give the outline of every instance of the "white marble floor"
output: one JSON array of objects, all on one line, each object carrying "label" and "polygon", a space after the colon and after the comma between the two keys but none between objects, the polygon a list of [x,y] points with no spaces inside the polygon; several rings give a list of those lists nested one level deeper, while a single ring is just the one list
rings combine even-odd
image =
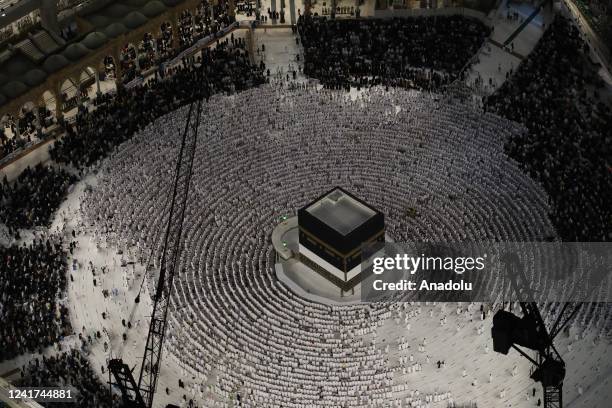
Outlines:
[{"label": "white marble floor", "polygon": [[507,75],[514,71],[520,65],[521,59],[490,42],[487,42],[478,54],[476,61],[467,71],[468,74],[466,82],[478,95],[488,95],[492,93],[504,83]]},{"label": "white marble floor", "polygon": [[291,71],[296,71],[296,79],[301,82],[309,80],[301,73],[303,65],[303,53],[300,45],[296,43],[296,37],[290,28],[259,28],[254,30],[254,38],[255,62],[258,63],[263,60],[269,70],[272,79],[285,78],[289,74],[292,79]]}]

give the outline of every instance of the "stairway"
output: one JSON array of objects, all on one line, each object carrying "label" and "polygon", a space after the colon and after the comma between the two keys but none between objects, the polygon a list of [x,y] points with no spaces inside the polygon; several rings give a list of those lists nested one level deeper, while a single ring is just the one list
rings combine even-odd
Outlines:
[{"label": "stairway", "polygon": [[42,53],[34,44],[30,39],[25,39],[15,45],[15,49],[17,49],[34,62],[37,63],[41,61],[45,58],[45,54]]},{"label": "stairway", "polygon": [[53,53],[58,50],[61,46],[45,31],[41,30],[31,35],[31,39],[34,43],[45,55],[49,55]]}]

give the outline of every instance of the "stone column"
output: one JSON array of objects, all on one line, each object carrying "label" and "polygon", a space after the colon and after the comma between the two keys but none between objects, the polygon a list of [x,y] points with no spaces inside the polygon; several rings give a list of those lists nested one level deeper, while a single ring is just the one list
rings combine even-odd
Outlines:
[{"label": "stone column", "polygon": [[55,87],[56,112],[56,119],[59,124],[63,121],[63,104],[64,100],[63,96],[61,92],[61,83],[59,79]]},{"label": "stone column", "polygon": [[96,92],[97,94],[101,94],[100,82],[99,78],[99,74],[98,70],[94,70],[95,76],[96,88]]},{"label": "stone column", "polygon": [[139,59],[138,47],[136,46],[134,46],[135,58],[135,64],[137,73],[140,73],[141,71]]},{"label": "stone column", "polygon": [[123,80],[122,76],[123,72],[121,65],[120,54],[119,46],[118,45],[114,47],[112,55],[114,61],[115,67],[115,80],[117,89],[120,89],[123,85]]},{"label": "stone column", "polygon": [[34,108],[35,122],[36,131],[38,137],[40,137],[42,132],[41,133],[42,126],[40,116],[40,108],[37,104]]},{"label": "stone column", "polygon": [[178,19],[179,17],[177,12],[173,12],[170,20],[172,29],[172,40],[170,46],[173,49],[177,47],[179,43],[178,39],[179,35],[179,28]]},{"label": "stone column", "polygon": [[306,15],[310,15],[311,13],[312,4],[311,0],[305,0],[304,3],[304,14]]},{"label": "stone column", "polygon": [[21,112],[18,112],[15,117],[15,122],[14,120],[15,128],[15,133],[14,137],[17,139],[20,139],[21,137],[19,125],[19,113]]}]

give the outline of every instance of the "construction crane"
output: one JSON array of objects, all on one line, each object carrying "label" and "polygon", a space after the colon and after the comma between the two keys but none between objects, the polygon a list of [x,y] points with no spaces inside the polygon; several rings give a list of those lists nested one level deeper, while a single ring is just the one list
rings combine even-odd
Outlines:
[{"label": "construction crane", "polygon": [[[177,160],[168,218],[163,240],[159,273],[155,292],[152,297],[154,304],[142,363],[137,383],[133,374],[133,370],[120,358],[109,359],[108,367],[112,385],[116,386],[120,390],[123,406],[127,408],[152,408],[159,373],[163,345],[167,323],[167,317],[173,286],[173,280],[179,266],[182,241],[183,224],[192,173],[202,106],[202,98],[189,104],[188,114],[182,136],[180,148]],[[139,295],[134,302],[139,303]]]},{"label": "construction crane", "polygon": [[[523,315],[519,317],[506,310],[499,310],[493,317],[492,337],[494,351],[507,355],[511,347],[530,361],[536,368],[530,376],[533,380],[542,384],[543,390],[543,408],[563,408],[563,396],[562,389],[566,371],[566,365],[553,343],[555,338],[576,314],[582,305],[581,303],[564,303],[559,314],[550,330],[547,329],[541,314],[519,260],[515,253],[506,258],[506,265],[508,269],[508,274],[513,289],[521,299],[529,299],[529,302],[519,302]],[[537,352],[537,359],[531,358],[520,346]],[[524,291],[520,290],[516,279],[518,275],[524,284]]]}]

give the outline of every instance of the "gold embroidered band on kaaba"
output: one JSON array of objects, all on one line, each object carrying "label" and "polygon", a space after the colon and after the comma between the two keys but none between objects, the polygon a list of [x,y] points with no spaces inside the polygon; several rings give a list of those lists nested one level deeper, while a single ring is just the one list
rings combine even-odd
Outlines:
[{"label": "gold embroidered band on kaaba", "polygon": [[[361,247],[358,247],[345,254],[337,250],[329,245],[301,226],[299,226],[299,230],[304,233],[307,237],[322,246],[327,250],[343,258],[349,257],[361,250]],[[375,241],[383,235],[384,235],[384,229],[376,233],[371,237],[363,242],[367,244]]]}]

